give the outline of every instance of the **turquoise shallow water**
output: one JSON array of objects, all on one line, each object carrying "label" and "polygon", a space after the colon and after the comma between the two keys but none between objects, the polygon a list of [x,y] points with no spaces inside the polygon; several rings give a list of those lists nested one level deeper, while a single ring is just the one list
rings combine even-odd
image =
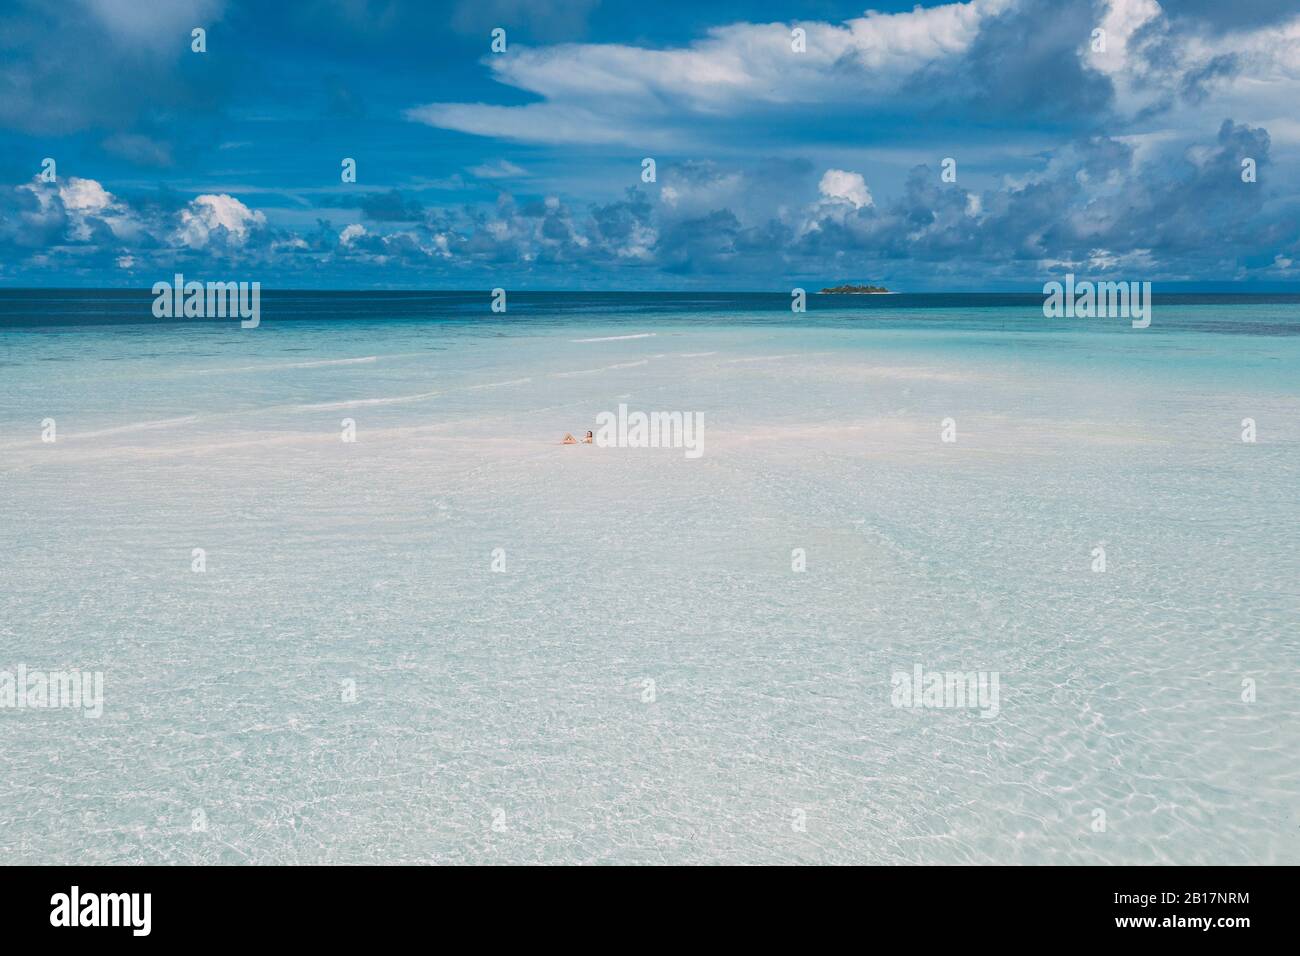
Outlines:
[{"label": "turquoise shallow water", "polygon": [[[104,716],[0,708],[0,857],[13,862],[776,862],[1300,863],[1300,560],[1296,546],[1300,460],[1300,306],[1289,300],[1158,299],[1152,329],[1134,332],[1121,320],[1045,320],[1035,298],[875,297],[872,302],[819,300],[797,317],[784,296],[513,296],[507,316],[492,316],[484,296],[265,295],[260,329],[215,322],[153,323],[140,295],[0,292],[0,668],[103,670]],[[619,405],[704,415],[704,452],[558,445]],[[924,669],[997,671],[1000,712],[893,707],[891,673]],[[1241,442],[1242,419],[1255,419],[1258,441]],[[191,571],[192,548],[206,549],[207,571]],[[45,418],[56,420],[57,442],[40,441]],[[1106,573],[1091,571],[1096,546],[1106,550]],[[791,550],[805,551],[807,571],[792,572]],[[954,419],[956,443],[941,441],[943,419]],[[354,421],[357,441],[340,441],[343,419]]]}]

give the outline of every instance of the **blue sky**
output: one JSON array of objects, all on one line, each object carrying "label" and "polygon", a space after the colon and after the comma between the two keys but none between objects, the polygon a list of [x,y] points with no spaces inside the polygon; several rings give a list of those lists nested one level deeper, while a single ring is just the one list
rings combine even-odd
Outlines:
[{"label": "blue sky", "polygon": [[[189,277],[261,281],[266,288],[782,289],[862,280],[905,290],[1033,290],[1060,273],[1151,281],[1159,287],[1300,291],[1300,1],[986,0],[953,4],[698,2],[308,0],[287,5],[237,1],[4,0],[0,4],[0,285],[146,287],[181,270]],[[340,181],[342,158],[357,160],[357,182]],[[190,51],[193,27],[206,28],[206,53]],[[506,53],[491,52],[491,31],[506,30]],[[656,182],[642,181],[642,159],[656,160]],[[44,158],[55,159],[56,181],[40,179]],[[942,178],[943,159],[955,159],[955,182]],[[1255,163],[1255,182],[1242,181],[1245,159]],[[794,28],[804,31],[804,50],[791,48]]]}]

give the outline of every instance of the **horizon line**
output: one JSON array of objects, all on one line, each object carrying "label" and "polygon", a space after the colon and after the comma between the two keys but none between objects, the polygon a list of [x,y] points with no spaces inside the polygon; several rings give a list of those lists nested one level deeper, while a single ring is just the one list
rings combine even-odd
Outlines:
[{"label": "horizon line", "polygon": [[[507,286],[476,288],[386,288],[364,287],[267,287],[258,282],[259,289],[264,292],[281,293],[420,294],[476,294],[491,295],[494,288],[504,288],[508,294],[675,295],[790,295],[793,289],[653,289],[511,288]],[[830,293],[819,290],[805,289],[807,295],[833,295],[839,298],[865,299],[880,296],[948,295],[991,296],[1020,295],[1038,297],[1045,293],[1034,289],[972,290],[935,289],[909,290],[889,290],[885,293]],[[1300,295],[1300,282],[1292,288],[1250,288],[1213,286],[1201,289],[1174,289],[1163,292],[1153,287],[1152,293],[1158,295]],[[11,286],[0,283],[0,292],[103,292],[152,294],[152,286],[96,286],[92,285],[64,286],[49,285],[33,286]],[[1123,280],[1090,280],[1095,281],[1127,281]],[[228,282],[232,280],[203,280]],[[257,280],[234,280],[252,282]]]}]

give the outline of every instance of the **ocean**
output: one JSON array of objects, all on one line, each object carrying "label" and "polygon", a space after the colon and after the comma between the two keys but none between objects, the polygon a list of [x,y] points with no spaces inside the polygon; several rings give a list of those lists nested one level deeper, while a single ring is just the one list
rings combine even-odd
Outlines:
[{"label": "ocean", "polygon": [[[1300,863],[1300,296],[1157,296],[1149,329],[1119,318],[1047,319],[1036,295],[809,296],[807,313],[791,313],[789,294],[509,293],[503,314],[484,293],[262,293],[259,328],[228,320],[155,320],[147,291],[0,290],[0,856],[7,863],[800,863],[1199,864]],[[620,409],[699,416],[701,448],[562,445]],[[5,673],[102,673],[102,711],[5,702]],[[997,702],[923,695],[920,674],[992,676]]]}]

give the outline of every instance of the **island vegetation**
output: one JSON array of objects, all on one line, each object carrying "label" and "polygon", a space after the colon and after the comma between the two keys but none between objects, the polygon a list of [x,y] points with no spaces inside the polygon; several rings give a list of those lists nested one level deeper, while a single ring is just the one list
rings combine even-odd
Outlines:
[{"label": "island vegetation", "polygon": [[852,285],[847,284],[838,286],[820,289],[820,294],[877,294],[888,293],[890,290],[882,286],[868,285]]}]

